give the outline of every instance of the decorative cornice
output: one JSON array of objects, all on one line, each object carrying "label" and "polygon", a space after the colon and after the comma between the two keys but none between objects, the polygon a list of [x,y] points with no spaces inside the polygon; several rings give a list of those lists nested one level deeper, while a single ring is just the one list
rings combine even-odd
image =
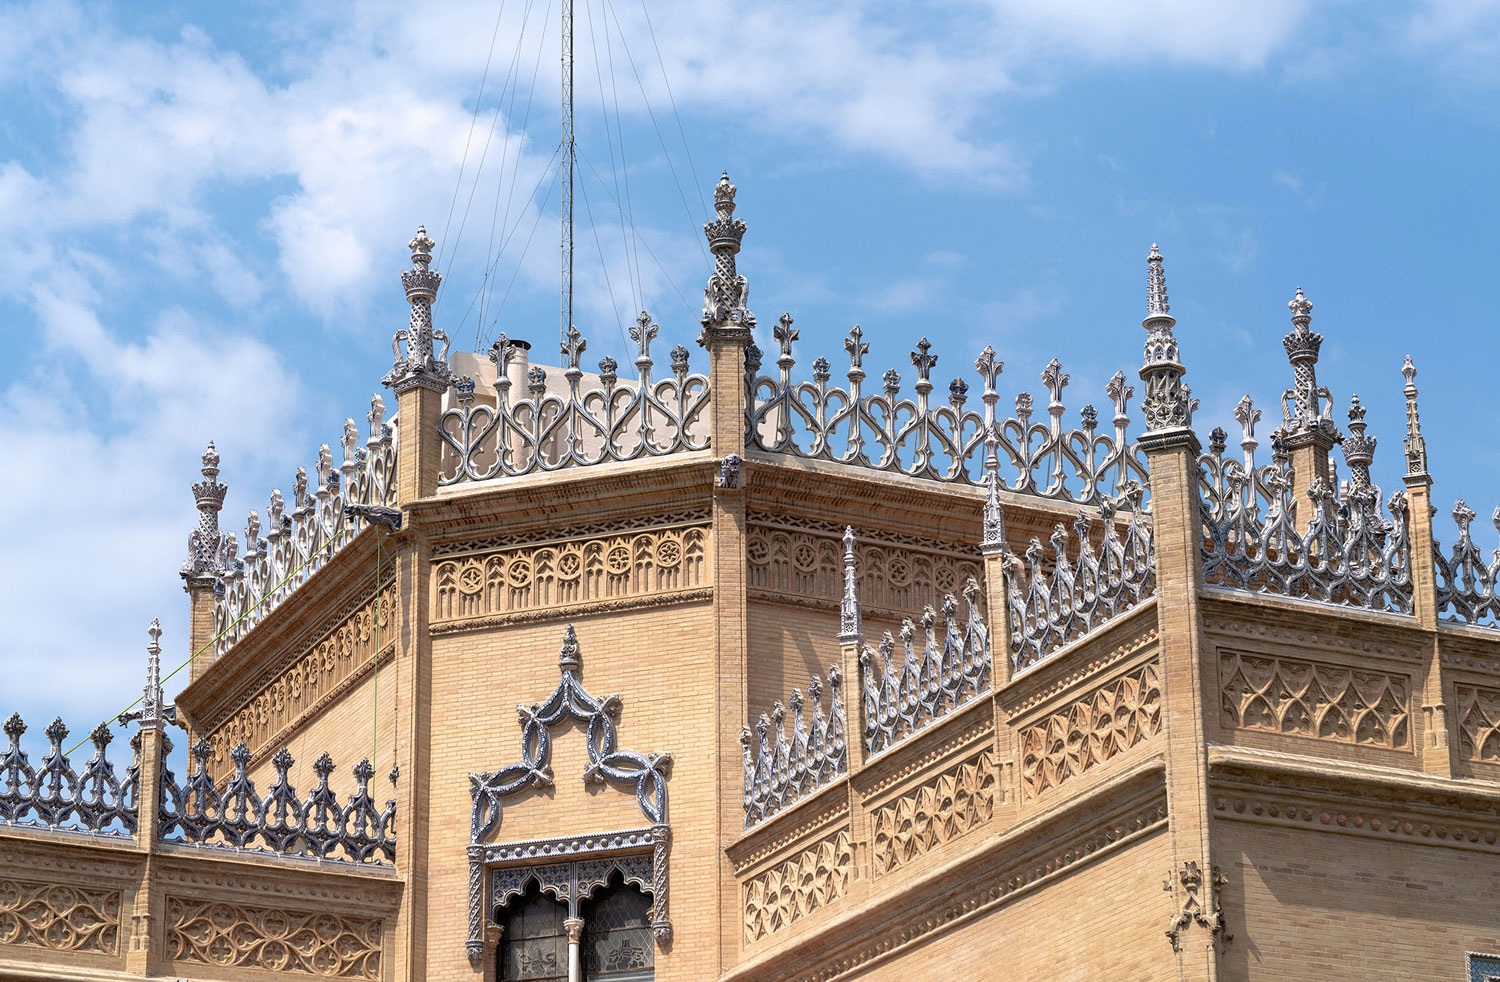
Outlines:
[{"label": "decorative cornice", "polygon": [[[1019,674],[996,695],[996,700],[1011,723],[1024,714],[1043,707],[1049,702],[1093,681],[1135,656],[1143,654],[1159,638],[1159,627],[1155,620],[1155,598],[1151,598],[1100,632],[1080,639],[1031,669]],[[1125,636],[1123,640],[1101,651],[1100,638],[1107,640],[1111,633]],[[1152,612],[1151,622],[1144,628],[1135,623],[1147,609]],[[1083,651],[1097,651],[1093,658],[1074,662]]]},{"label": "decorative cornice", "polygon": [[639,609],[687,605],[711,600],[714,594],[713,586],[679,591],[665,592],[655,595],[550,607],[511,613],[453,620],[431,625],[429,634],[434,637],[462,634],[521,624],[575,619]]},{"label": "decorative cornice", "polygon": [[614,855],[641,852],[653,848],[661,836],[669,834],[665,825],[657,825],[642,828],[590,835],[543,838],[482,845],[469,847],[471,856],[477,855],[480,861],[487,865],[529,864],[541,861],[568,860],[581,857]]},{"label": "decorative cornice", "polygon": [[868,804],[892,788],[964,754],[975,744],[994,736],[993,700],[985,693],[951,715],[936,721],[928,728],[920,731],[907,741],[871,760],[850,779],[862,802]]},{"label": "decorative cornice", "polygon": [[746,874],[810,839],[822,836],[827,828],[847,820],[849,813],[848,778],[842,777],[748,832],[739,840],[727,847],[726,852],[737,874]]},{"label": "decorative cornice", "polygon": [[481,554],[520,547],[559,545],[572,541],[614,534],[657,531],[709,525],[712,509],[706,504],[653,515],[632,515],[600,521],[559,527],[554,524],[523,528],[513,534],[509,529],[484,538],[450,539],[433,543],[430,555],[434,560]]},{"label": "decorative cornice", "polygon": [[[945,932],[1008,903],[1070,873],[1078,864],[1096,861],[1166,828],[1167,805],[1161,791],[1162,764],[1153,760],[1121,776],[1087,799],[1069,802],[991,840],[978,853],[968,852],[915,878],[897,894],[889,894],[889,904],[901,906],[897,917],[889,905],[870,906],[764,953],[724,974],[724,982],[828,982],[870,968],[938,933]],[[1091,819],[1087,830],[1034,842],[1075,814]],[[1113,808],[1101,811],[1100,796],[1117,795]],[[793,966],[815,960],[819,968],[799,969]]]}]

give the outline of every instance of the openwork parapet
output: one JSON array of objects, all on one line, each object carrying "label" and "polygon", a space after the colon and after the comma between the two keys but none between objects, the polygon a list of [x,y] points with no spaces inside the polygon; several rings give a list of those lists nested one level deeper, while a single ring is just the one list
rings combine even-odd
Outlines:
[{"label": "openwork parapet", "polygon": [[[1446,557],[1435,542],[1434,551],[1437,580],[1436,598],[1438,613],[1460,622],[1500,628],[1500,596],[1496,593],[1500,584],[1500,547],[1495,550],[1487,562],[1471,539],[1470,527],[1477,515],[1462,499],[1458,499],[1452,513],[1459,530],[1459,538]],[[1500,506],[1492,515],[1493,522],[1500,531]]]},{"label": "openwork parapet", "polygon": [[629,332],[637,347],[635,380],[619,380],[617,362],[608,356],[599,362],[598,384],[585,387],[581,359],[587,343],[574,326],[561,346],[566,393],[549,392],[546,371],[537,365],[528,368],[525,393],[512,393],[511,367],[520,350],[502,334],[488,355],[496,368],[494,403],[476,401],[474,379],[464,378],[455,382],[458,406],[442,413],[438,429],[446,446],[439,483],[443,485],[703,449],[709,446],[708,424],[709,382],[705,375],[689,372],[689,351],[679,344],[671,352],[671,377],[655,381],[650,346],[660,329],[644,311]]},{"label": "openwork parapet", "polygon": [[[1101,501],[1098,522],[1103,527],[1095,546],[1095,519],[1082,510],[1073,523],[1073,536],[1078,542],[1073,558],[1069,557],[1069,531],[1063,523],[1056,524],[1050,540],[1051,556],[1047,556],[1041,541],[1033,537],[1026,552],[1026,572],[1016,557],[1008,555],[1007,596],[1011,628],[1011,649],[1014,667],[1018,671],[1038,663],[1062,646],[1091,632],[1156,594],[1156,567],[1152,526],[1142,521],[1142,498],[1139,486],[1127,487],[1119,499]],[[1123,536],[1118,527],[1117,511],[1122,507],[1129,509]]]},{"label": "openwork parapet", "polygon": [[290,514],[279,489],[271,493],[264,538],[259,514],[251,510],[245,530],[245,556],[237,560],[234,534],[227,534],[227,560],[218,581],[222,592],[214,607],[215,654],[221,656],[366,527],[365,518],[346,516],[345,506],[354,504],[387,507],[395,505],[396,455],[394,420],[385,422],[383,401],[374,396],[368,415],[368,438],[361,447],[354,419],[346,420],[341,442],[343,463],[336,467],[328,444],[322,445],[316,467],[317,488],[309,492],[307,471],[297,468]]},{"label": "openwork parapet", "polygon": [[786,707],[778,700],[769,715],[761,714],[755,728],[759,743],[758,752],[753,752],[750,727],[742,727],[741,740],[743,759],[745,828],[751,828],[848,771],[846,712],[842,696],[842,681],[837,664],[828,670],[829,712],[824,717],[821,681],[815,676],[809,681],[806,697],[812,708],[810,718],[805,718],[803,692],[794,689],[788,701],[792,715],[792,731],[789,739],[785,727]]},{"label": "openwork parapet", "polygon": [[166,840],[361,863],[392,864],[395,858],[394,824],[396,804],[393,799],[378,811],[368,787],[375,771],[367,757],[353,768],[358,790],[342,805],[328,781],[336,766],[326,752],[312,764],[319,781],[303,799],[297,794],[287,775],[295,760],[284,747],[270,759],[277,777],[265,795],[261,797],[246,771],[252,754],[242,741],[230,754],[236,768],[221,792],[206,767],[212,748],[202,739],[191,750],[196,769],[181,786],[162,757],[159,835]]},{"label": "openwork parapet", "polygon": [[916,626],[907,618],[900,629],[905,656],[897,660],[894,639],[885,633],[877,650],[861,642],[863,737],[866,751],[870,756],[890,748],[958,709],[989,688],[991,672],[991,645],[989,629],[979,610],[977,581],[969,579],[963,591],[968,616],[961,621],[957,615],[958,602],[950,593],[942,602],[943,627],[938,627],[938,613],[929,605],[921,617],[925,639],[919,653],[915,644]]},{"label": "openwork parapet", "polygon": [[1225,458],[1226,438],[1222,429],[1212,432],[1209,453],[1200,456],[1204,583],[1303,598],[1365,609],[1412,613],[1412,582],[1406,495],[1399,491],[1388,500],[1389,517],[1381,507],[1381,490],[1368,481],[1368,467],[1354,466],[1355,479],[1338,494],[1326,481],[1314,480],[1308,488],[1309,521],[1305,532],[1298,532],[1291,471],[1285,451],[1275,442],[1272,463],[1258,468],[1254,460],[1253,421],[1247,425],[1243,459]]},{"label": "openwork parapet", "polygon": [[114,766],[106,757],[106,748],[114,737],[103,722],[89,734],[95,752],[78,773],[61,745],[70,732],[59,717],[44,730],[51,747],[38,766],[33,767],[19,742],[27,727],[19,714],[13,714],[3,725],[9,744],[0,760],[0,823],[123,835],[133,834],[137,826],[137,767],[132,764],[123,779],[116,776]]},{"label": "openwork parapet", "polygon": [[929,479],[972,484],[982,483],[985,467],[998,469],[1008,490],[1078,503],[1094,503],[1117,492],[1128,480],[1146,484],[1145,464],[1128,436],[1128,402],[1134,391],[1117,372],[1104,391],[1113,408],[1113,432],[1099,432],[1098,412],[1091,404],[1082,407],[1078,427],[1064,426],[1063,391],[1070,381],[1055,358],[1040,375],[1048,394],[1047,421],[1033,421],[1033,396],[1024,392],[1015,397],[1016,416],[1000,418],[996,382],[1004,366],[987,345],[974,364],[982,380],[982,411],[967,407],[969,384],[960,377],[949,382],[946,401],[932,399],[932,372],[938,361],[925,337],[910,352],[916,372],[915,398],[901,395],[901,376],[893,369],[884,372],[879,390],[866,392],[862,361],[869,348],[856,325],[843,344],[850,358],[846,386],[830,385],[831,367],[826,357],[815,360],[811,382],[793,382],[793,343],[799,335],[786,314],[772,331],[780,347],[776,376],[759,375],[762,353],[753,345],[746,351],[747,445],[753,449],[857,465]]}]

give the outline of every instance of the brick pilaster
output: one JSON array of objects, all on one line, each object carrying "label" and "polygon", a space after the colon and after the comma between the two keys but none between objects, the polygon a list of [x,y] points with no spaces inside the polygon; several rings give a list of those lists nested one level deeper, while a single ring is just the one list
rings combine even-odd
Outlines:
[{"label": "brick pilaster", "polygon": [[164,723],[160,720],[143,721],[132,744],[136,751],[138,771],[137,798],[137,826],[134,836],[134,845],[145,857],[140,869],[140,878],[130,904],[125,966],[127,972],[143,976],[156,974],[163,966],[164,899],[155,885],[153,853],[158,842],[161,764],[169,749]]}]

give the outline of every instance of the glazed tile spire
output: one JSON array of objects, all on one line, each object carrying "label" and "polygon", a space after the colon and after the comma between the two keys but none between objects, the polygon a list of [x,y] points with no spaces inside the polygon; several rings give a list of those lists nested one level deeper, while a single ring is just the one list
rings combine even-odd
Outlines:
[{"label": "glazed tile spire", "polygon": [[744,221],[734,218],[736,186],[730,183],[726,171],[722,175],[714,191],[716,218],[703,226],[714,260],[714,270],[706,286],[702,322],[705,329],[748,331],[755,326],[755,318],[748,308],[748,284],[745,277],[737,273],[736,260],[747,227]]},{"label": "glazed tile spire", "polygon": [[1147,314],[1141,323],[1147,333],[1140,376],[1144,384],[1143,410],[1148,434],[1177,430],[1190,431],[1193,405],[1189,389],[1181,382],[1186,370],[1179,360],[1178,345],[1172,330],[1176,322],[1170,313],[1162,255],[1154,242],[1148,257],[1148,295]]},{"label": "glazed tile spire", "polygon": [[1427,455],[1425,441],[1421,431],[1417,400],[1418,391],[1414,383],[1417,372],[1410,356],[1406,356],[1402,369],[1402,374],[1405,380],[1404,392],[1406,403],[1406,416],[1407,426],[1404,444],[1408,476],[1425,476],[1427,472]]},{"label": "glazed tile spire", "polygon": [[227,486],[218,481],[220,457],[211,440],[201,458],[201,480],[191,485],[199,515],[197,526],[190,534],[188,542],[188,557],[181,569],[181,576],[188,581],[212,581],[226,573],[233,564],[235,548],[233,536],[220,531],[218,518],[227,492]]},{"label": "glazed tile spire", "polygon": [[[400,274],[411,310],[408,328],[397,331],[392,339],[393,367],[384,380],[384,384],[399,393],[419,386],[441,392],[447,389],[454,377],[447,363],[449,342],[446,333],[433,327],[432,309],[442,277],[436,270],[431,269],[432,251],[436,244],[427,234],[421,225],[408,244],[411,254],[412,266]],[[443,342],[440,354],[435,351],[435,340]]]}]

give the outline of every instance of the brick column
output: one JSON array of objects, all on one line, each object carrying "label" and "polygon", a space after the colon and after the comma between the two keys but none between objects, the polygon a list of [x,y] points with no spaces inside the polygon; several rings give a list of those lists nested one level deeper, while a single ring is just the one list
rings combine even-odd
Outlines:
[{"label": "brick column", "polygon": [[1418,683],[1421,701],[1421,718],[1415,731],[1423,772],[1450,778],[1454,773],[1450,735],[1449,696],[1442,669],[1440,644],[1437,633],[1438,617],[1434,554],[1436,547],[1432,524],[1431,479],[1428,473],[1425,441],[1420,431],[1415,380],[1417,372],[1408,356],[1403,366],[1407,417],[1407,430],[1404,443],[1407,471],[1403,479],[1406,495],[1414,616],[1428,634],[1424,644],[1424,659]]},{"label": "brick column", "polygon": [[1010,615],[1008,600],[1008,563],[1009,549],[1005,531],[1003,509],[999,501],[999,474],[992,470],[987,476],[987,495],[983,513],[983,531],[980,545],[985,574],[986,618],[990,633],[992,690],[998,691],[1010,683],[1013,672]]},{"label": "brick column", "polygon": [[[397,916],[392,968],[395,979],[420,979],[426,976],[427,842],[429,789],[431,644],[427,629],[430,578],[425,530],[412,524],[408,506],[435,493],[438,484],[441,441],[438,431],[442,397],[454,379],[447,363],[447,337],[433,325],[432,306],[442,277],[430,267],[434,242],[421,227],[409,243],[412,265],[400,275],[411,310],[408,327],[396,333],[392,344],[401,350],[384,382],[397,396],[395,501],[406,513],[402,531],[393,535],[380,531],[384,559],[395,569],[394,592],[401,597],[400,621],[391,625],[396,637],[395,664],[403,719],[397,720],[397,864],[405,876],[407,884]],[[441,354],[435,350],[435,339],[445,342]]]},{"label": "brick column", "polygon": [[747,283],[736,271],[735,260],[747,225],[734,217],[736,189],[724,174],[715,189],[716,218],[704,227],[716,265],[706,287],[700,342],[709,353],[711,448],[719,463],[712,494],[712,556],[714,603],[714,670],[717,687],[717,784],[720,860],[720,932],[718,972],[722,973],[734,960],[743,936],[737,882],[724,849],[743,832],[741,729],[748,714],[747,564],[745,546],[746,487],[752,473],[744,466],[746,391],[744,381],[744,354],[752,342],[755,318],[746,307]]},{"label": "brick column", "polygon": [[211,643],[215,635],[214,618],[215,595],[214,591],[215,579],[211,577],[186,577],[184,589],[189,598],[189,642],[188,651],[190,658],[188,684],[195,681],[214,663],[215,655]]},{"label": "brick column", "polygon": [[124,716],[122,720],[139,722],[139,728],[131,743],[135,756],[138,778],[136,789],[137,823],[133,838],[133,846],[143,857],[138,884],[130,901],[126,965],[127,972],[144,976],[154,974],[163,966],[164,899],[154,885],[154,854],[158,840],[162,763],[172,746],[166,735],[166,721],[171,711],[164,706],[160,681],[160,625],[153,620],[149,633],[147,680],[139,710]]},{"label": "brick column", "polygon": [[1198,480],[1200,443],[1191,428],[1191,402],[1172,329],[1160,253],[1154,247],[1148,260],[1148,314],[1142,325],[1149,331],[1140,376],[1144,384],[1143,407],[1147,430],[1140,443],[1148,462],[1157,578],[1158,629],[1170,844],[1172,868],[1164,872],[1175,915],[1169,941],[1177,954],[1177,979],[1213,982],[1218,978],[1218,951],[1221,932],[1215,899],[1220,872],[1213,862],[1210,831],[1211,820],[1203,707],[1211,704],[1206,690],[1205,651],[1199,603],[1201,576],[1201,540]]}]

